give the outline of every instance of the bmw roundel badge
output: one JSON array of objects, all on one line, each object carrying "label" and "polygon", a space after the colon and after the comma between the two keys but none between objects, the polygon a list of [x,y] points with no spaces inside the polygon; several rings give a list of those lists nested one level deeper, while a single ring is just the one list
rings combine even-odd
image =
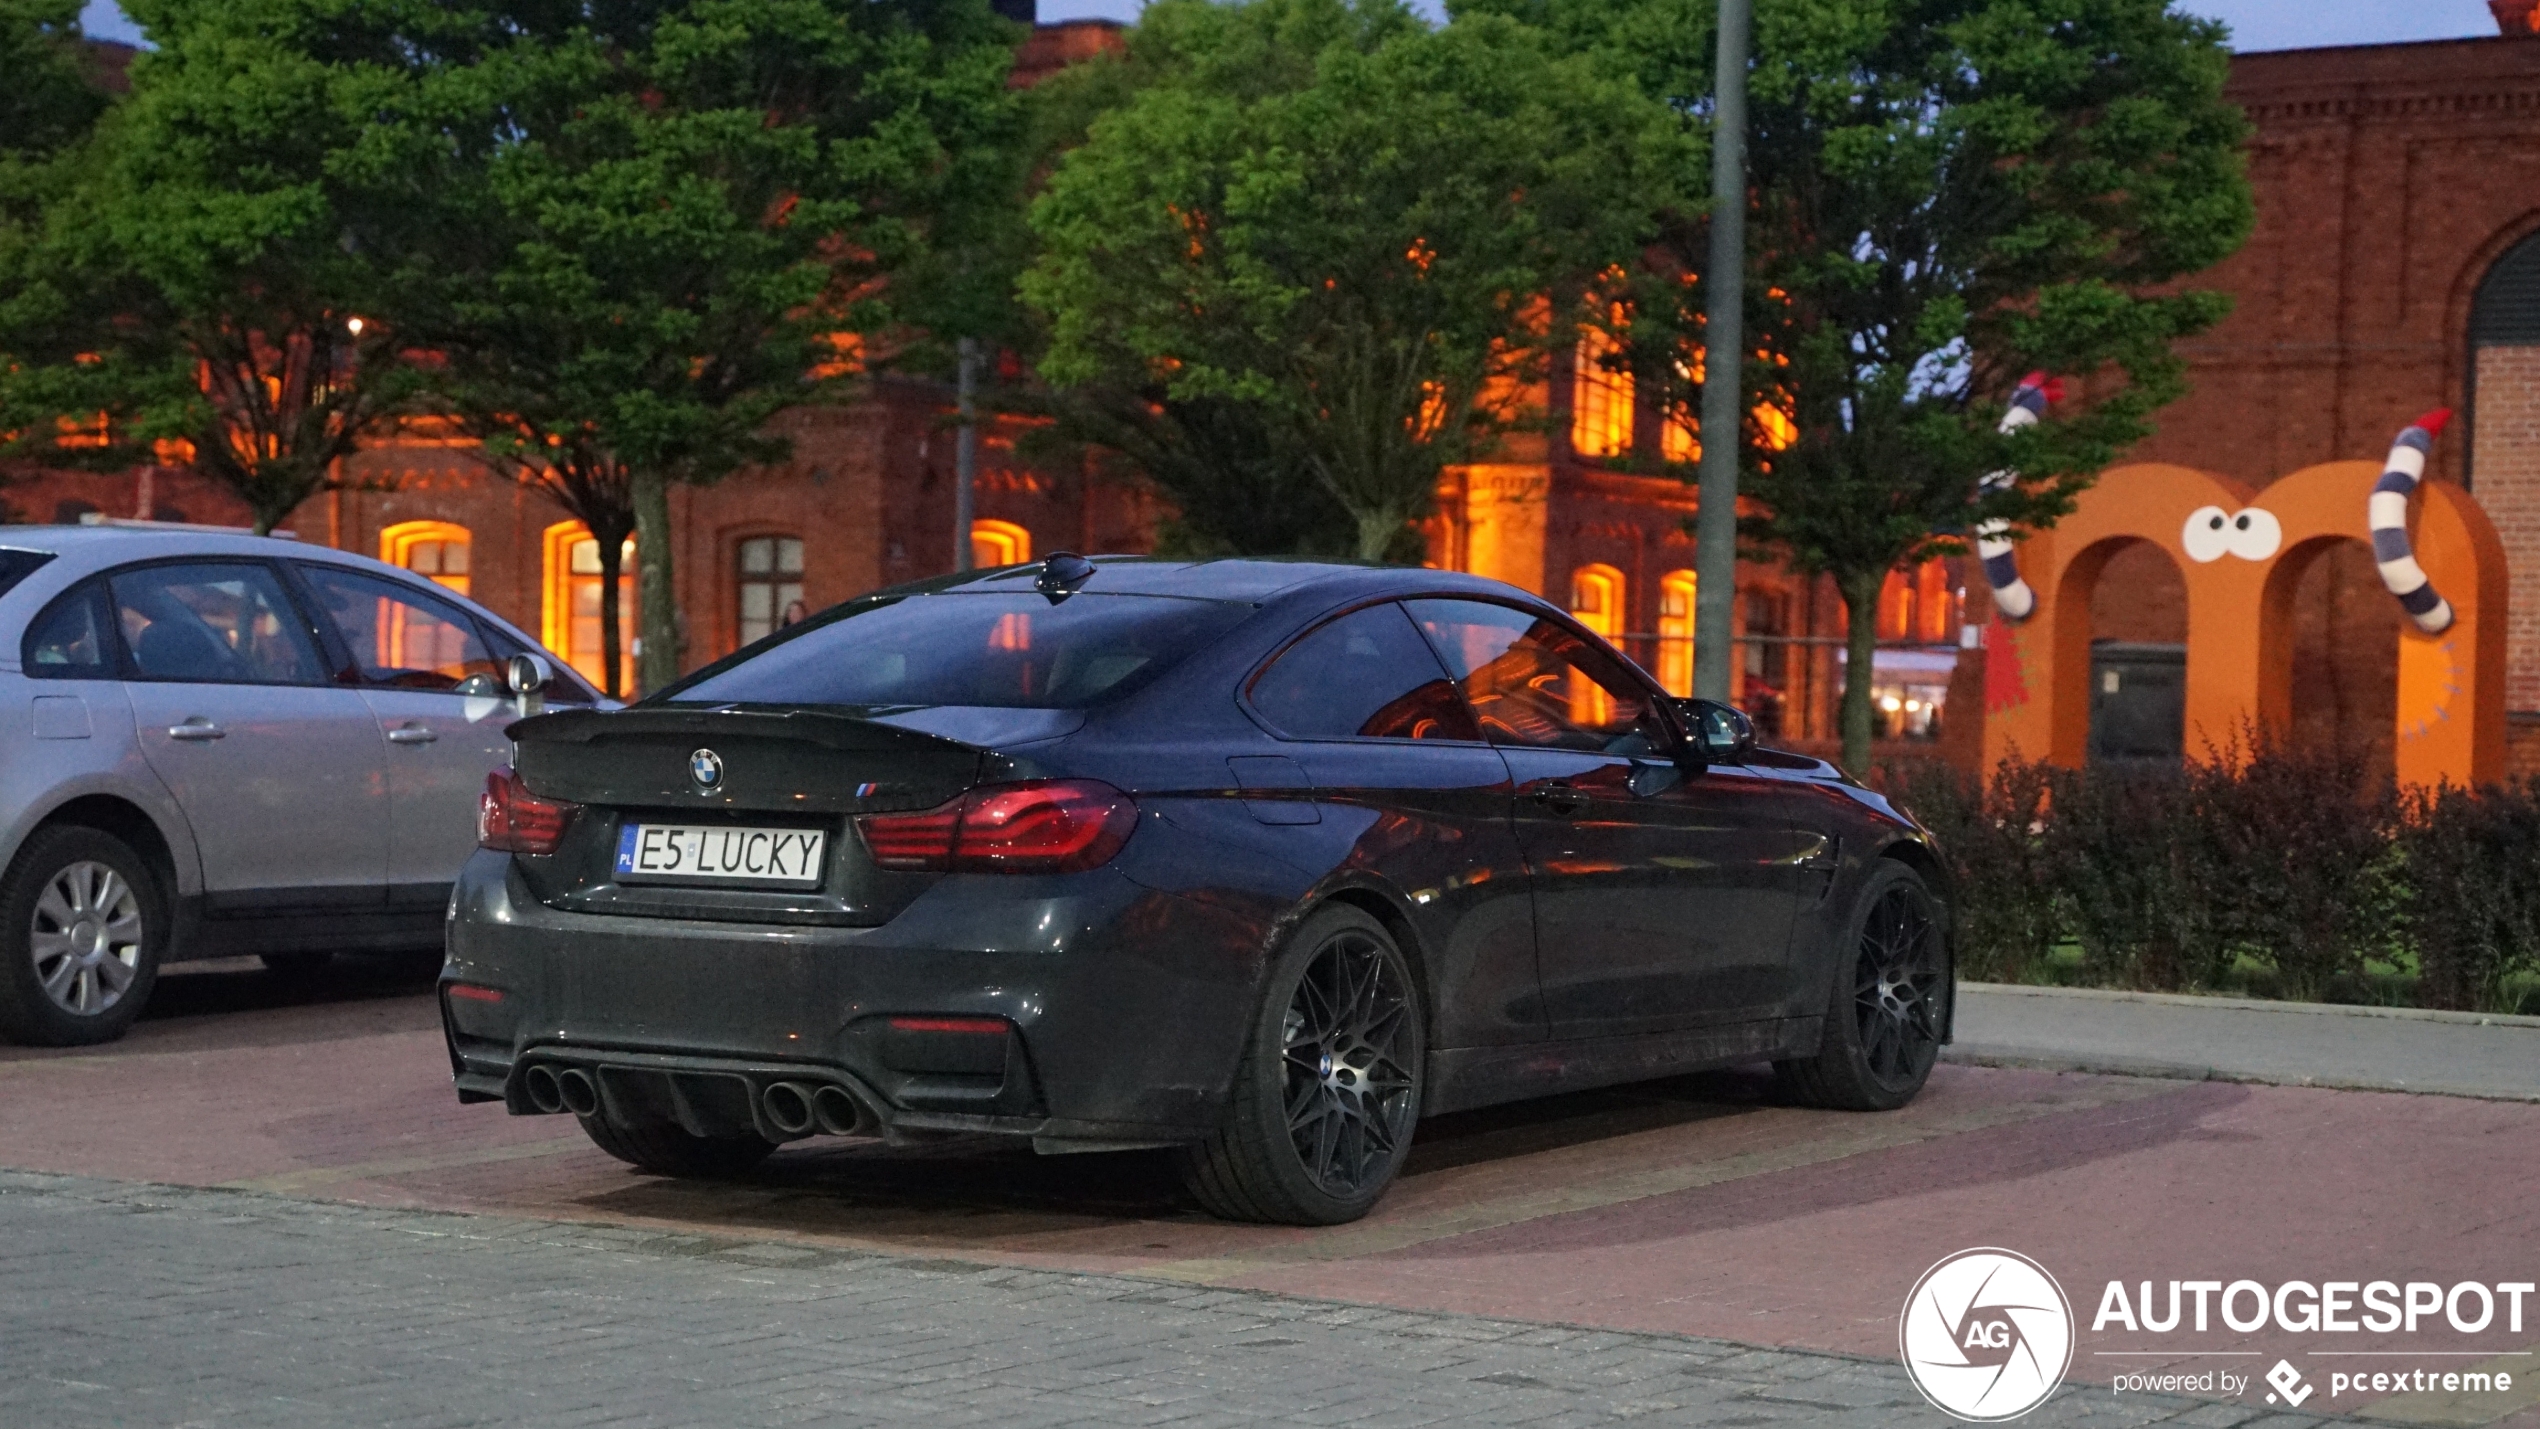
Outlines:
[{"label": "bmw roundel badge", "polygon": [[691,753],[689,768],[691,777],[701,792],[711,792],[719,788],[724,776],[724,765],[720,756],[712,749],[700,748]]}]

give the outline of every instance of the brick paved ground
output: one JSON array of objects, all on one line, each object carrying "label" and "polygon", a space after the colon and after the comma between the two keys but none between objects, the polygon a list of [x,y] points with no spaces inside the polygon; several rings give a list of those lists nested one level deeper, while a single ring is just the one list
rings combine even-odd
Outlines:
[{"label": "brick paved ground", "polygon": [[[787,1405],[856,1409],[859,1394],[901,1394],[880,1417],[1050,1422],[1069,1414],[1134,1423],[1098,1394],[1198,1383],[1209,1413],[1356,1422],[1313,1396],[1376,1383],[1356,1407],[1418,1412],[1438,1385],[1483,1398],[1442,1416],[1480,1424],[1622,1414],[1644,1399],[1709,1424],[1777,1424],[1812,1415],[1922,1423],[1892,1362],[1897,1307],[1924,1266],[1969,1244],[2010,1245],[2046,1262],[2086,1317],[2073,1379],[2092,1386],[2044,1422],[2139,1422],[2149,1411],[2108,1391],[2109,1368],[2262,1367],[2324,1346],[2266,1331],[2139,1342],[2085,1328],[2109,1278],[2533,1280],[2540,1265],[2540,1105],[1946,1065],[1906,1111],[1863,1117],[1778,1106],[1753,1075],[1683,1078],[1430,1120],[1404,1178],[1365,1222],[1322,1230],[1225,1225],[1189,1208],[1154,1153],[1041,1158],[956,1145],[921,1153],[824,1140],[800,1144],[735,1183],[685,1183],[637,1174],[595,1151],[570,1122],[455,1103],[424,977],[358,968],[298,989],[256,971],[177,974],[130,1040],[99,1050],[0,1049],[0,1167],[90,1180],[1,1180],[0,1271],[0,1423],[373,1423],[409,1407],[468,1415],[544,1376],[575,1405],[705,1423],[773,1418]],[[2540,1429],[2539,1333],[2501,1326],[2454,1343],[2358,1337],[2338,1350],[2476,1351],[2519,1377],[2511,1397],[2394,1396],[2361,1408],[2410,1422]],[[1111,1390],[1071,1381],[1040,1404],[1037,1375],[1077,1372],[1076,1320],[1133,1338]],[[1611,1357],[1734,1372],[1729,1382],[1576,1378]],[[1443,1362],[1404,1349],[1482,1326],[1489,1348]],[[2185,1422],[2238,1423],[2255,1400],[2197,1408]],[[1334,1346],[1355,1336],[1372,1368],[1337,1371]],[[1727,1342],[1775,1347],[1774,1357],[1722,1360]],[[1320,1329],[1232,1330],[1288,1315]],[[915,1377],[933,1332],[937,1381]],[[1306,1400],[1257,1401],[1294,1383]]]},{"label": "brick paved ground", "polygon": [[[597,1425],[1304,1425],[1394,1429],[1425,1424],[1578,1427],[1624,1421],[1713,1427],[1945,1425],[1891,1363],[1690,1339],[1391,1310],[1123,1278],[895,1257],[759,1240],[300,1202],[251,1194],[0,1173],[0,1424],[82,1426]],[[2179,1424],[2301,1429],[2324,1421],[2158,1397],[2119,1401],[2075,1389],[2022,1422],[2040,1426]]]}]

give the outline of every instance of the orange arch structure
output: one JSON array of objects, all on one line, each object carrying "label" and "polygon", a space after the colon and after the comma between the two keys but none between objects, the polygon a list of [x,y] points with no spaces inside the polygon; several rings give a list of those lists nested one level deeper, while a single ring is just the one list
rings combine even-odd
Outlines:
[{"label": "orange arch structure", "polygon": [[[2189,750],[2229,747],[2245,726],[2285,733],[2292,720],[2292,604],[2302,572],[2330,543],[2368,540],[2366,501],[2382,469],[2375,461],[2342,461],[2304,468],[2257,492],[2225,477],[2171,464],[2138,464],[2111,469],[2058,526],[2020,543],[2018,561],[2039,602],[2030,618],[2014,626],[1996,614],[1984,637],[1987,659],[1983,752],[1987,768],[2014,754],[2078,766],[2088,753],[2091,593],[2108,558],[2133,541],[2158,545],[2177,565],[2187,588],[2186,742]],[[2426,482],[2410,520],[2416,557],[2457,613],[2452,627],[2431,637],[2404,623],[2399,637],[2395,765],[2402,785],[2477,785],[2503,776],[2505,641],[2507,561],[2494,527],[2468,492],[2449,482]]]}]

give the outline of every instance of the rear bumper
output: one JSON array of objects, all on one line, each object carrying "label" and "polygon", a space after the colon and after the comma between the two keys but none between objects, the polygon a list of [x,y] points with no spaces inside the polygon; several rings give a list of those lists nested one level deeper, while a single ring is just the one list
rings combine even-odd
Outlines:
[{"label": "rear bumper", "polygon": [[844,1089],[866,1112],[865,1128],[893,1138],[982,1133],[1035,1139],[1049,1148],[1193,1140],[1215,1127],[1259,992],[1266,927],[1209,905],[1142,886],[1109,869],[1053,878],[947,877],[880,928],[794,927],[558,912],[531,899],[503,855],[479,852],[463,870],[453,901],[441,1002],[457,1090],[464,1101],[502,1100],[517,1115],[542,1110],[524,1082],[534,1068],[582,1068],[611,1115],[676,1122],[701,1135],[751,1131],[786,1141],[761,1104],[775,1083]]}]

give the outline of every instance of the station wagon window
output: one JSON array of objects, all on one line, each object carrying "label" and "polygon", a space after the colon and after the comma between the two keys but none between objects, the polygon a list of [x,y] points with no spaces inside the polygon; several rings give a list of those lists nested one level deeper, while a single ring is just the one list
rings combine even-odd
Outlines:
[{"label": "station wagon window", "polygon": [[322,667],[312,640],[272,569],[252,564],[202,563],[128,569],[110,577],[117,622],[140,679],[259,684],[304,684],[320,682]]},{"label": "station wagon window", "polygon": [[1279,732],[1300,739],[1377,738],[1480,741],[1481,736],[1470,711],[1445,670],[1402,608],[1391,603],[1362,609],[1329,622],[1294,643],[1254,680],[1248,693],[1254,709]]},{"label": "station wagon window", "polygon": [[477,695],[505,694],[503,672],[483,641],[473,621],[460,609],[391,582],[349,570],[303,563],[297,567],[317,599],[319,607],[350,650],[364,682],[406,689],[448,690]]},{"label": "station wagon window", "polygon": [[1493,743],[1631,754],[1652,754],[1667,748],[1673,739],[1648,690],[1625,671],[1619,660],[1554,621],[1514,608],[1472,601],[1426,600],[1406,603],[1472,707],[1485,736]]},{"label": "station wagon window", "polygon": [[114,655],[107,637],[109,626],[104,611],[102,586],[93,580],[54,600],[30,625],[22,646],[21,663],[25,676],[41,679],[106,679],[114,677]]},{"label": "station wagon window", "polygon": [[725,658],[659,697],[678,704],[953,706],[1072,709],[1089,707],[1128,695],[1253,613],[1249,604],[1177,597],[1080,594],[1055,605],[1037,594],[960,593],[855,602],[777,633],[769,642]]}]

